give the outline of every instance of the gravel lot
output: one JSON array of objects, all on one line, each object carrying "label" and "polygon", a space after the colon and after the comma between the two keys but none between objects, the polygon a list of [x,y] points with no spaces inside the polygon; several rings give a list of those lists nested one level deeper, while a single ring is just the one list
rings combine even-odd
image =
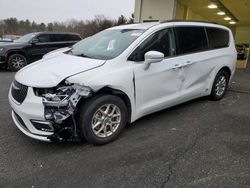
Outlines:
[{"label": "gravel lot", "polygon": [[209,101],[206,97],[196,100],[141,118],[126,129],[119,139],[112,143],[104,146],[96,146],[86,143],[63,143],[59,144],[39,142],[26,137],[17,129],[11,119],[7,95],[10,83],[14,77],[13,73],[1,71],[0,76],[0,152],[0,187],[98,187],[218,187],[250,187],[250,73],[243,71],[238,71],[231,86],[225,98],[218,102]]}]

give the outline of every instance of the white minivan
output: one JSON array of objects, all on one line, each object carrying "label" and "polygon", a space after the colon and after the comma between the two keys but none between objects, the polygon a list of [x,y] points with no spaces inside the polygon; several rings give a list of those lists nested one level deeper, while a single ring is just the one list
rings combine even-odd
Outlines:
[{"label": "white minivan", "polygon": [[12,118],[17,127],[26,135],[32,138],[44,141],[54,141],[73,140],[77,138],[82,138],[92,143],[103,144],[110,142],[117,138],[127,123],[131,123],[143,116],[202,96],[209,96],[214,100],[220,100],[225,94],[228,84],[234,73],[237,54],[232,33],[229,28],[216,24],[196,21],[165,21],[167,22],[148,23],[127,25],[110,28],[77,43],[70,48],[66,48],[51,52],[35,63],[29,65],[18,72],[11,86],[9,94],[9,101],[12,108]]}]

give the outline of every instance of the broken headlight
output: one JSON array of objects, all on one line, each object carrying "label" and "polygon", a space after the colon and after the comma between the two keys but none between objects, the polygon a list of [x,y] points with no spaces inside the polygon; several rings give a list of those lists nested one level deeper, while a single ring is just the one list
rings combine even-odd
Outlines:
[{"label": "broken headlight", "polygon": [[42,97],[42,101],[45,108],[44,116],[46,120],[55,122],[55,123],[59,124],[61,123],[70,116],[73,115],[77,105],[81,98],[86,98],[90,96],[92,92],[90,88],[89,87],[76,84],[71,84],[67,82],[64,82],[64,84],[60,84],[59,86],[55,88],[43,89],[39,89],[35,88],[34,91],[35,94]]}]

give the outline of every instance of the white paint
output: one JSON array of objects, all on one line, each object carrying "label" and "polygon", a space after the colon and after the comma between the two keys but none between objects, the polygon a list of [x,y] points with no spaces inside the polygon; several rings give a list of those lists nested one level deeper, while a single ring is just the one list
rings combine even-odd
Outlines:
[{"label": "white paint", "polygon": [[[236,54],[233,38],[231,31],[226,27],[213,24],[193,22],[173,22],[161,24],[156,23],[121,26],[112,29],[120,29],[143,28],[147,30],[135,40],[122,54],[115,58],[107,61],[78,57],[70,55],[62,54],[66,49],[60,50],[45,56],[43,59],[18,72],[15,77],[18,82],[29,86],[27,97],[21,105],[16,104],[9,93],[9,100],[12,108],[24,121],[30,132],[20,131],[33,138],[38,139],[36,134],[42,135],[40,140],[44,140],[44,136],[48,135],[49,133],[37,130],[33,127],[29,120],[31,119],[40,120],[44,120],[44,108],[42,102],[42,98],[35,96],[32,87],[44,88],[45,87],[53,87],[57,85],[65,79],[71,83],[78,84],[90,87],[95,93],[102,88],[107,87],[122,91],[127,95],[130,101],[132,110],[131,115],[131,122],[132,122],[143,116],[180,103],[199,97],[209,95],[211,91],[213,82],[216,75],[221,68],[225,66],[229,67],[233,75],[235,70]],[[165,28],[178,26],[178,25],[201,26],[217,27],[225,29],[230,32],[230,47],[197,53],[166,58],[157,63],[152,63],[145,71],[145,62],[138,62],[128,61],[127,59],[137,46],[153,33]],[[20,129],[20,126],[14,118],[14,121]],[[153,53],[154,56],[160,57],[159,54]]]},{"label": "white paint", "polygon": [[75,56],[70,55],[61,53],[61,54],[50,58],[48,57],[39,61],[36,63],[22,69],[16,74],[15,79],[27,86],[44,88],[45,87],[47,88],[55,86],[67,77],[78,73],[92,69],[102,65],[106,62],[103,60],[96,60]]}]

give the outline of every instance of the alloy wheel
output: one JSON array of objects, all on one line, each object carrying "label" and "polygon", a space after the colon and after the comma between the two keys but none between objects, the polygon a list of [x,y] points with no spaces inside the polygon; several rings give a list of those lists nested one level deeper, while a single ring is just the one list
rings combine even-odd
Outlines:
[{"label": "alloy wheel", "polygon": [[121,113],[120,108],[113,104],[106,104],[98,108],[98,109],[94,114],[93,118],[92,119],[92,129],[95,135],[99,137],[104,138],[111,136],[118,128],[120,126],[121,120]]},{"label": "alloy wheel", "polygon": [[17,69],[15,70],[20,70],[22,68],[26,65],[26,61],[23,57],[19,56],[17,56],[13,57],[10,61],[10,62],[13,68]]},{"label": "alloy wheel", "polygon": [[218,78],[215,88],[215,92],[217,96],[219,96],[223,95],[226,89],[227,81],[226,77],[223,75],[222,75]]}]

